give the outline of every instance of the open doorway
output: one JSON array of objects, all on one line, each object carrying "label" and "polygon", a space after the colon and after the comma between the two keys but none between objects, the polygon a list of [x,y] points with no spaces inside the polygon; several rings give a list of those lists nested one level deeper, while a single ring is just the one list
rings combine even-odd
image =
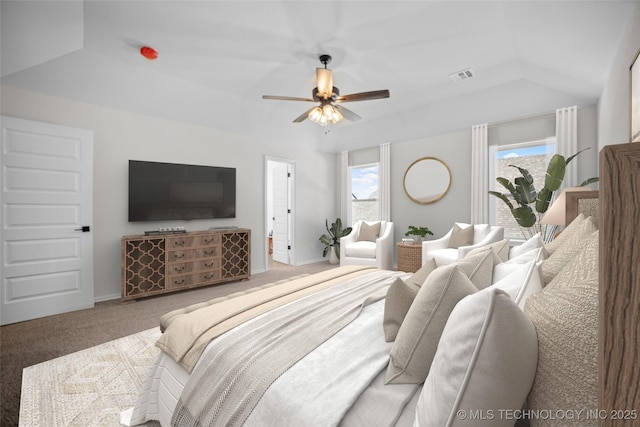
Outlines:
[{"label": "open doorway", "polygon": [[266,186],[265,209],[266,215],[265,222],[266,238],[267,242],[265,254],[266,260],[265,265],[267,270],[294,265],[293,228],[295,212],[292,208],[293,204],[294,170],[295,162],[291,160],[274,158],[266,156],[265,161],[265,180]]}]

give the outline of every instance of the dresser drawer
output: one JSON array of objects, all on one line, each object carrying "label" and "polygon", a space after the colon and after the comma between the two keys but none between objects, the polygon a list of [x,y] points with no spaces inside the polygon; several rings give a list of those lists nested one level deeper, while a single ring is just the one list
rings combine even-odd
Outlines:
[{"label": "dresser drawer", "polygon": [[168,256],[167,261],[168,263],[177,262],[187,261],[196,259],[198,254],[197,250],[193,249],[187,249],[183,250],[169,250],[167,254]]},{"label": "dresser drawer", "polygon": [[166,246],[167,250],[177,249],[184,248],[190,248],[196,244],[196,236],[188,235],[181,235],[179,236],[171,237],[167,237],[166,242],[167,242]]},{"label": "dresser drawer", "polygon": [[221,243],[221,238],[220,234],[207,234],[203,235],[195,236],[195,245],[200,246],[209,246],[220,245]]},{"label": "dresser drawer", "polygon": [[209,258],[211,259],[200,260],[194,262],[194,271],[206,271],[215,269],[219,269],[221,266],[221,258]]},{"label": "dresser drawer", "polygon": [[181,262],[179,263],[172,263],[168,264],[167,273],[170,276],[181,275],[193,272],[195,266],[194,262]]},{"label": "dresser drawer", "polygon": [[196,254],[195,253],[195,258],[199,259],[204,258],[215,258],[220,257],[221,251],[221,247],[217,246],[210,246],[212,247],[200,248],[195,250]]},{"label": "dresser drawer", "polygon": [[209,271],[192,274],[172,276],[167,278],[166,286],[171,289],[186,288],[219,281],[221,277],[220,270],[213,270]]}]

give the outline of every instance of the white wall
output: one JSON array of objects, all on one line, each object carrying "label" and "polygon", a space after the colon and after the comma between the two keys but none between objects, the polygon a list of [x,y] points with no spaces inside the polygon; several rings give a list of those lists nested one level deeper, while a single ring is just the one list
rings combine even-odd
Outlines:
[{"label": "white wall", "polygon": [[[451,228],[454,222],[470,222],[471,162],[471,128],[453,133],[391,144],[391,158],[392,162],[391,175],[391,217],[395,224],[395,233],[396,241],[400,240],[410,225],[429,227],[434,234],[430,239],[441,237]],[[452,176],[451,187],[444,198],[432,204],[421,205],[414,202],[404,193],[403,178],[407,168],[414,160],[426,156],[436,157],[448,164]],[[596,110],[595,106],[581,106],[578,111],[578,149],[591,148],[574,159],[572,165],[578,165],[579,182],[591,177],[597,176]],[[555,121],[554,112],[550,112],[549,129],[545,130],[545,124],[534,132],[531,125],[537,119],[508,122],[508,130],[514,142],[523,142],[555,134]]]},{"label": "white wall", "polygon": [[629,69],[632,61],[640,48],[640,4],[638,4],[633,13],[610,68],[607,80],[598,104],[598,152],[606,145],[629,142],[629,108],[630,96]]},{"label": "white wall", "polygon": [[[1,114],[26,119],[94,130],[94,172],[94,285],[96,301],[119,297],[121,284],[120,238],[124,235],[137,234],[163,226],[182,225],[189,231],[204,230],[214,226],[238,226],[252,229],[252,273],[265,271],[266,232],[265,228],[264,169],[266,155],[294,159],[296,163],[296,254],[298,264],[322,260],[322,246],[317,238],[324,232],[324,220],[335,216],[336,163],[334,154],[312,152],[305,148],[304,141],[274,147],[239,136],[190,125],[77,102],[2,86],[1,91]],[[128,223],[128,159],[233,167],[237,168],[237,215],[236,219],[200,220],[177,222]]]}]

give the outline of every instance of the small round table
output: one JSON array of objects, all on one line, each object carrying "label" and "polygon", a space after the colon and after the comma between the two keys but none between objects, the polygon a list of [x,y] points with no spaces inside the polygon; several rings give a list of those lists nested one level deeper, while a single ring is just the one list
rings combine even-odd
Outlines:
[{"label": "small round table", "polygon": [[414,244],[398,242],[397,245],[398,269],[400,271],[411,272],[415,272],[422,266],[422,244],[419,242]]}]

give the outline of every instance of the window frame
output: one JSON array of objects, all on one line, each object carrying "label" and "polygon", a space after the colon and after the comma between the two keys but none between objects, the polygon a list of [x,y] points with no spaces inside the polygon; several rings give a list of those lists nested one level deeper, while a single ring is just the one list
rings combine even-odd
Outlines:
[{"label": "window frame", "polygon": [[[494,191],[505,192],[506,190],[496,182],[498,170],[498,160],[497,156],[499,151],[509,150],[513,150],[536,147],[545,147],[545,164],[547,164],[551,158],[556,152],[557,147],[555,136],[529,141],[504,144],[489,144],[489,190]],[[489,198],[489,223],[499,226],[503,226],[498,222],[497,209],[498,203],[503,203],[498,198],[487,194]],[[505,235],[505,238],[509,238],[512,242],[520,242],[525,240],[523,235],[516,238]],[[534,182],[538,191],[541,189],[539,182]]]},{"label": "window frame", "polygon": [[348,179],[347,186],[347,193],[348,197],[347,208],[347,216],[348,224],[354,225],[352,224],[361,218],[354,219],[353,212],[353,203],[354,199],[353,188],[353,169],[365,169],[373,167],[376,167],[377,173],[377,189],[378,197],[373,199],[372,198],[362,199],[355,199],[362,201],[376,201],[376,218],[370,220],[377,220],[379,216],[380,190],[380,161],[377,162],[373,162],[354,165],[349,165],[347,169],[347,175]]}]

